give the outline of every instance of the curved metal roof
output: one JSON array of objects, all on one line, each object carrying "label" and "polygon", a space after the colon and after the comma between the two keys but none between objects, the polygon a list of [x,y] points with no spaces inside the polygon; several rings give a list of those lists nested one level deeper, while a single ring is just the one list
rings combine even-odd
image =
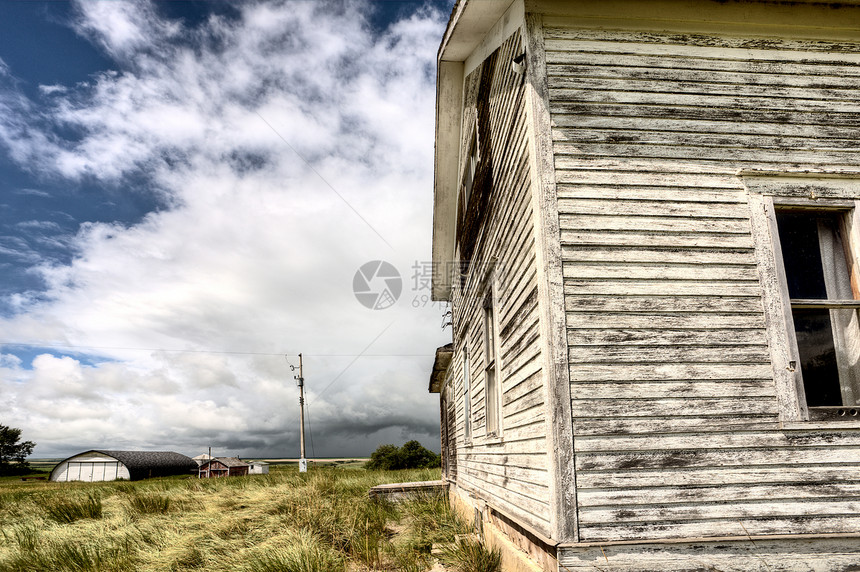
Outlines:
[{"label": "curved metal roof", "polygon": [[180,453],[164,451],[127,451],[105,450],[88,450],[63,460],[58,465],[89,453],[98,453],[114,458],[123,464],[128,470],[132,480],[189,473],[196,471],[198,466],[194,460]]}]

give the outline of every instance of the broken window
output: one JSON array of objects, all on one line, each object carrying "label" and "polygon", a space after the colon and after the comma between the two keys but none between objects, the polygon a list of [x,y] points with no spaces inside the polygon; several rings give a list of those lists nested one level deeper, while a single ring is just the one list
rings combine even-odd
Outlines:
[{"label": "broken window", "polygon": [[848,229],[849,213],[840,211],[782,210],[776,213],[780,247],[797,343],[796,354],[801,375],[810,417],[819,419],[858,413],[854,409],[860,402],[860,326],[858,322],[859,295],[856,282],[852,281],[854,257]]}]

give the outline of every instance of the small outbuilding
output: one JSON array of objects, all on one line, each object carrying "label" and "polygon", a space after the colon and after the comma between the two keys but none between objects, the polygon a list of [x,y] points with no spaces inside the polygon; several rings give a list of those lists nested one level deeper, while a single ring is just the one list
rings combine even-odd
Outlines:
[{"label": "small outbuilding", "polygon": [[262,461],[248,461],[249,467],[249,474],[269,474],[269,463]]},{"label": "small outbuilding", "polygon": [[198,470],[198,478],[211,478],[233,476],[241,476],[248,475],[250,466],[236,457],[216,457],[201,464]]},{"label": "small outbuilding", "polygon": [[195,461],[188,457],[179,453],[171,452],[91,450],[90,450],[65,459],[55,466],[50,475],[50,481],[80,481],[89,482],[123,480],[138,480],[146,478],[185,474],[192,474],[197,467]]}]

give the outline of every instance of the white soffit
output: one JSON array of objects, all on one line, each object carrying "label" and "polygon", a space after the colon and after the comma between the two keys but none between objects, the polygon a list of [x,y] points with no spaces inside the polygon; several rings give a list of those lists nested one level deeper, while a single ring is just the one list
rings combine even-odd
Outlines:
[{"label": "white soffit", "polygon": [[450,262],[454,260],[456,224],[456,203],[459,180],[459,150],[462,109],[463,80],[465,76],[464,62],[484,43],[494,27],[509,28],[500,21],[506,15],[513,4],[522,0],[461,0],[455,7],[439,51],[437,67],[436,140],[434,176],[434,213],[432,258],[433,262],[432,295],[433,300],[446,300],[450,298],[451,276]]}]

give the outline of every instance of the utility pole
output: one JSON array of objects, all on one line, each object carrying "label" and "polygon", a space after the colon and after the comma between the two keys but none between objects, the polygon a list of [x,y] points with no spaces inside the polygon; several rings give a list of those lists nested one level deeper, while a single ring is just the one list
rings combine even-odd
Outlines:
[{"label": "utility pole", "polygon": [[303,390],[304,382],[303,373],[302,354],[299,352],[299,374],[295,378],[299,387],[300,421],[300,449],[299,472],[307,472],[307,462],[305,452],[304,410],[304,403]]}]

